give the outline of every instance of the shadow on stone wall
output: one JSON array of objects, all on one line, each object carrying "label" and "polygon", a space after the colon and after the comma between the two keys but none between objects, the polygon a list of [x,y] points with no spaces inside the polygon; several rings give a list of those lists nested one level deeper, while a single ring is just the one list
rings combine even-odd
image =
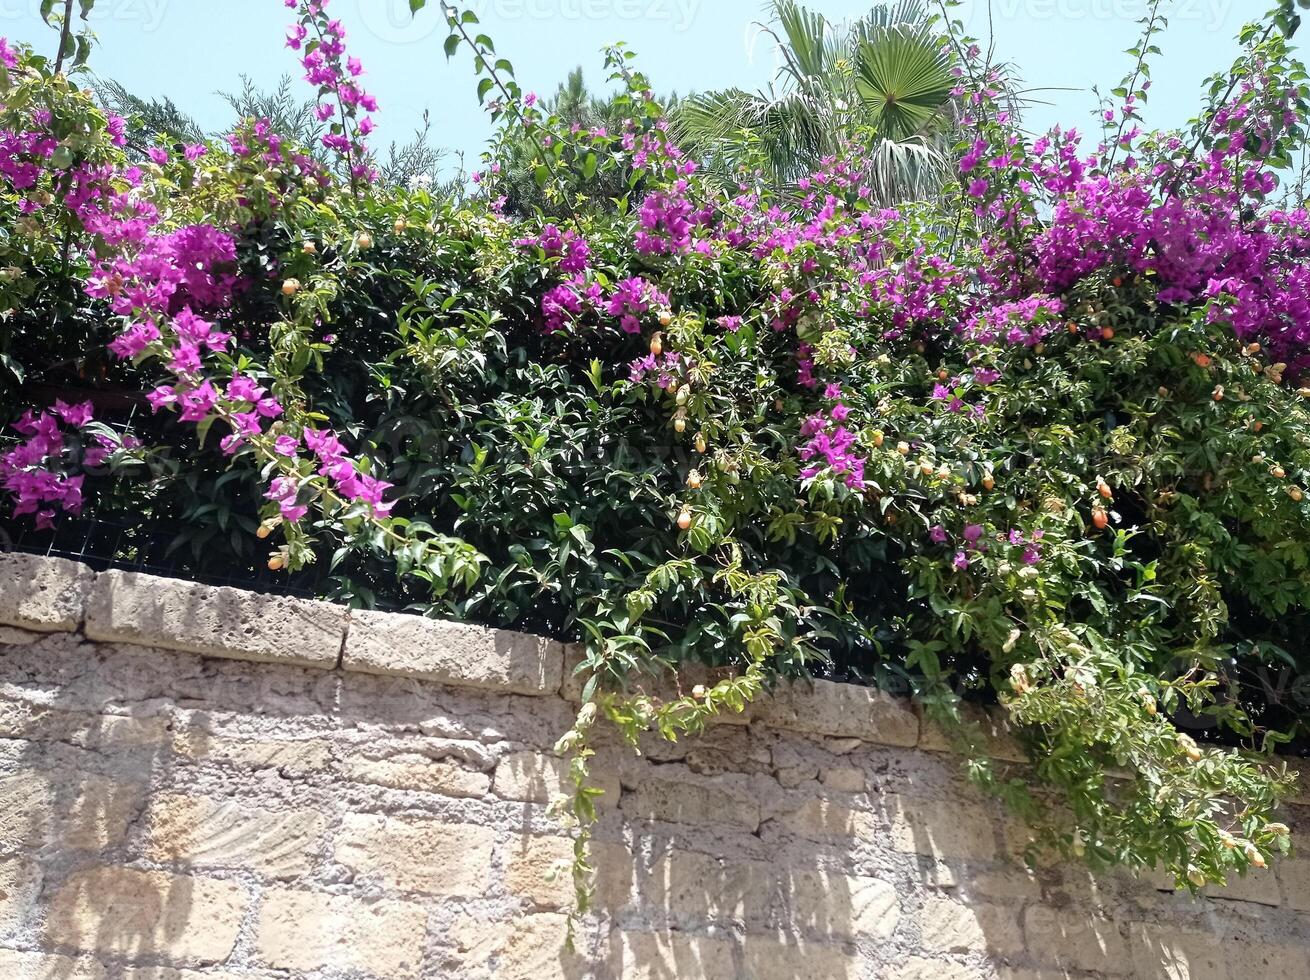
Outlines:
[{"label": "shadow on stone wall", "polygon": [[1241,980],[1310,976],[1307,876],[1300,863],[1197,901],[1156,884],[1058,866],[1024,869],[1022,831],[960,782],[957,761],[941,753],[845,738],[793,735],[760,725],[717,725],[701,738],[672,745],[650,740],[638,756],[614,744],[599,745],[596,781],[606,791],[590,857],[596,867],[597,913],[577,923],[577,953],[565,953],[572,842],[549,808],[565,788],[563,766],[548,750],[573,717],[564,700],[448,687],[420,681],[221,660],[8,631],[0,654],[0,978],[23,980],[520,980],[693,980],[700,977],[751,980],[1034,980],[1121,977]]}]

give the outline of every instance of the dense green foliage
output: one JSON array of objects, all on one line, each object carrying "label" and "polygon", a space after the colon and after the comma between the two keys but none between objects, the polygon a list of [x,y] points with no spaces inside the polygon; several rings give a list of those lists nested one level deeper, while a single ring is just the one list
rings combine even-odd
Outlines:
[{"label": "dense green foliage", "polygon": [[[152,561],[159,527],[188,573],[242,578],[289,566],[318,594],[583,640],[588,706],[563,742],[584,778],[588,731],[601,720],[676,736],[783,676],[821,673],[911,691],[939,720],[956,720],[963,699],[1004,703],[1023,730],[1041,791],[975,753],[971,772],[1040,823],[1047,842],[1100,863],[1163,868],[1194,887],[1259,865],[1289,844],[1275,811],[1290,782],[1267,753],[1299,732],[1303,710],[1250,683],[1276,670],[1301,671],[1310,597],[1310,394],[1279,359],[1299,335],[1271,319],[1239,332],[1225,293],[1180,290],[1165,235],[1131,255],[1094,236],[1134,205],[1141,220],[1205,217],[1208,239],[1269,248],[1280,282],[1296,283],[1306,253],[1298,222],[1257,222],[1258,182],[1233,215],[1192,164],[1199,152],[1238,176],[1264,168],[1240,121],[1286,110],[1294,116],[1258,149],[1272,160],[1301,146],[1308,93],[1282,30],[1251,28],[1230,89],[1218,78],[1184,161],[1168,137],[1144,137],[1133,150],[1163,169],[1160,181],[1099,154],[1085,180],[1077,160],[1024,142],[982,96],[952,157],[952,179],[932,201],[881,208],[877,165],[856,145],[792,187],[753,177],[755,150],[744,150],[745,184],[729,194],[668,142],[662,109],[624,47],[606,55],[619,94],[595,111],[611,124],[576,127],[577,99],[527,99],[471,14],[452,14],[449,53],[472,48],[482,96],[505,127],[491,150],[479,194],[468,198],[287,166],[296,141],[264,154],[236,149],[267,138],[267,124],[244,122],[233,140],[189,156],[173,145],[136,166],[106,113],[42,59],[25,54],[5,80],[4,129],[17,133],[40,105],[59,151],[37,183],[0,193],[0,338],[6,415],[60,398],[93,400],[115,451],[80,471],[92,506],[128,526],[112,559]],[[89,233],[65,172],[74,160],[155,205],[165,231],[209,226],[231,236],[235,254],[216,270],[242,284],[209,315],[235,336],[230,347],[206,352],[205,379],[257,379],[282,411],[251,437],[219,448],[242,398],[218,400],[196,425],[177,421],[158,385],[199,386],[199,373],[165,368],[171,334],[120,362],[102,350],[141,310],[114,313]],[[304,434],[329,428],[350,442],[359,472],[386,474],[394,516],[343,500],[300,449]],[[691,663],[720,668],[718,684],[669,701],[631,696],[643,680]],[[952,24],[937,23],[958,51],[951,63],[969,92],[996,81]],[[1099,260],[1064,280],[1041,264],[1059,246]],[[1050,199],[1030,187],[1034,173],[1050,173]],[[1143,99],[1139,69],[1119,98]],[[293,485],[286,500],[266,491],[272,478]],[[121,438],[130,409],[141,447]],[[1190,728],[1230,747],[1197,747]],[[989,182],[969,173],[987,150]]]}]

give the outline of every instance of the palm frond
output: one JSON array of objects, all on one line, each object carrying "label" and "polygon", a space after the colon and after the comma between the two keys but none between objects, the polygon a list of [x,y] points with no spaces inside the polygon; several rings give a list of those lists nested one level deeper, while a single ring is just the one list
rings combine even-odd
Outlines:
[{"label": "palm frond", "polygon": [[857,47],[855,88],[872,124],[879,134],[893,141],[904,140],[922,131],[950,100],[955,83],[946,57],[934,38],[917,30],[893,27],[876,29]]}]

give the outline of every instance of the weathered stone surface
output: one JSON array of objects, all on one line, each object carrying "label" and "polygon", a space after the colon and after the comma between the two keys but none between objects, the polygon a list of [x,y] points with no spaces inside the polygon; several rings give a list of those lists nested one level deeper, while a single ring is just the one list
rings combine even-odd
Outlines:
[{"label": "weathered stone surface", "polygon": [[0,853],[24,846],[33,849],[48,845],[71,850],[99,851],[122,842],[126,835],[129,823],[144,799],[145,787],[143,783],[120,781],[77,772],[47,774],[32,770],[21,770],[0,778]]},{"label": "weathered stone surface", "polygon": [[267,976],[263,972],[257,973],[243,971],[237,972],[225,970],[204,970],[176,969],[168,967],[138,967],[128,969],[120,973],[121,967],[115,967],[112,980],[263,980]]},{"label": "weathered stone surface", "polygon": [[533,695],[556,694],[563,680],[563,645],[530,635],[420,617],[364,611],[354,613],[344,648],[344,669],[376,674],[414,677],[453,685],[492,689],[503,692]]},{"label": "weathered stone surface", "polygon": [[246,891],[230,882],[113,867],[100,867],[72,873],[52,900],[46,931],[50,941],[60,947],[122,956],[216,963],[224,961],[234,947],[247,901]]},{"label": "weathered stone surface", "polygon": [[732,824],[753,833],[758,829],[761,817],[760,804],[744,794],[708,781],[652,777],[642,781],[632,793],[624,795],[620,807],[625,814],[634,819],[690,824]]},{"label": "weathered stone surface", "polygon": [[[962,705],[961,712],[965,724],[973,728],[981,737],[981,743],[990,757],[1003,761],[1023,763],[1028,761],[1027,754],[1017,739],[1014,728],[1010,723],[1003,708],[985,708],[975,705]],[[925,717],[918,747],[926,751],[948,753],[955,751],[948,734],[941,725]]]},{"label": "weathered stone surface", "polygon": [[1003,871],[983,872],[971,877],[970,882],[971,890],[980,895],[993,899],[1013,900],[1039,898],[1042,892],[1041,884],[1034,874],[1025,869],[1016,869]]},{"label": "weathered stone surface", "polygon": [[1029,951],[1038,961],[1065,968],[1116,975],[1130,974],[1132,970],[1128,944],[1116,922],[1073,910],[1030,906],[1025,913],[1025,935]]},{"label": "weathered stone surface", "polygon": [[1302,912],[1310,911],[1310,859],[1302,858],[1289,858],[1276,863],[1276,874],[1281,883],[1285,903],[1291,909]]},{"label": "weathered stone surface", "polygon": [[671,980],[677,978],[726,978],[737,975],[734,960],[734,943],[728,938],[672,933],[641,933],[615,930],[610,940],[613,975],[628,980]]},{"label": "weathered stone surface", "polygon": [[[23,633],[36,642],[4,647],[0,662],[0,947],[0,980],[710,980],[1252,980],[1310,975],[1310,863],[1298,857],[1197,903],[1128,878],[1066,865],[1029,873],[1011,860],[1023,835],[1018,822],[959,780],[959,760],[943,755],[927,729],[909,746],[909,727],[833,717],[785,692],[772,724],[751,713],[675,743],[644,736],[636,754],[599,729],[591,777],[608,790],[588,855],[596,871],[594,913],[578,921],[578,954],[564,954],[565,914],[573,900],[571,831],[543,805],[571,789],[551,746],[574,716],[564,697],[518,695],[484,678],[474,686],[179,657],[130,644],[93,644],[73,635]],[[1287,820],[1299,835],[1309,814],[1294,806]]]},{"label": "weathered stone surface", "polygon": [[153,966],[130,968],[120,973],[121,967],[114,967],[113,980],[263,980],[267,975],[261,971],[257,973],[242,971],[177,969],[166,967]]},{"label": "weathered stone surface", "polygon": [[431,895],[457,895],[476,896],[485,892],[495,839],[495,833],[487,827],[442,822],[434,819],[398,817],[368,814],[349,814],[344,820],[335,842],[335,860],[361,875],[374,876],[388,888]]},{"label": "weathered stone surface", "polygon": [[824,786],[835,791],[850,793],[859,793],[864,791],[866,787],[866,776],[862,770],[849,767],[832,767],[821,770],[820,780]]},{"label": "weathered stone surface", "polygon": [[773,728],[810,734],[858,738],[866,742],[905,747],[917,745],[921,724],[907,701],[871,688],[820,680],[810,682],[784,682],[774,691],[747,708],[747,716],[753,721]]},{"label": "weathered stone surface", "polygon": [[936,960],[918,956],[913,956],[898,964],[887,974],[888,980],[986,980],[986,975],[977,968],[943,960]]},{"label": "weathered stone surface", "polygon": [[988,952],[1003,955],[1013,955],[1025,949],[1016,908],[978,903],[966,904],[948,898],[930,897],[917,915],[923,946],[929,950],[950,953]]},{"label": "weathered stone surface", "polygon": [[449,937],[454,947],[455,975],[464,980],[580,980],[594,975],[585,957],[565,951],[564,943],[567,927],[566,915],[542,913],[521,918],[514,922],[487,921],[471,915],[460,916],[452,926]]},{"label": "weathered stone surface", "polygon": [[1132,964],[1137,976],[1162,980],[1229,980],[1223,945],[1217,937],[1205,933],[1181,930],[1144,923],[1135,923],[1130,928]]},{"label": "weathered stone surface", "polygon": [[20,926],[36,903],[40,890],[42,877],[40,867],[31,860],[21,859],[0,860],[0,933],[7,932]]},{"label": "weathered stone surface", "polygon": [[23,952],[0,948],[0,976],[8,980],[108,980],[106,969],[98,962],[88,957],[73,957],[35,952]]},{"label": "weathered stone surface", "polygon": [[839,939],[856,940],[861,938],[885,940],[894,933],[901,919],[900,901],[894,886],[877,878],[808,869],[787,869],[783,872],[787,914],[786,919],[807,933]]},{"label": "weathered stone surface", "polygon": [[1253,980],[1257,978],[1293,978],[1310,977],[1310,951],[1304,944],[1296,945],[1246,936],[1226,937],[1223,946],[1230,980]]},{"label": "weathered stone surface", "polygon": [[359,782],[396,789],[423,792],[458,798],[480,798],[487,794],[491,785],[491,777],[485,773],[472,770],[448,760],[434,760],[418,754],[405,754],[379,759],[357,754],[346,757],[337,769],[343,778]]},{"label": "weathered stone surface", "polygon": [[1275,870],[1271,868],[1264,870],[1252,869],[1246,876],[1231,875],[1226,886],[1209,886],[1204,891],[1207,896],[1215,899],[1227,901],[1240,901],[1275,907],[1279,906],[1282,900]]},{"label": "weathered stone surface", "polygon": [[149,843],[145,855],[152,861],[204,868],[248,868],[263,876],[286,880],[308,873],[329,821],[316,810],[288,807],[270,810],[239,800],[220,801],[204,797],[162,794],[151,800],[149,812]]},{"label": "weathered stone surface", "polygon": [[354,971],[388,980],[410,980],[419,976],[422,965],[428,916],[420,905],[397,901],[367,901],[306,891],[274,889],[264,893],[258,919],[256,945],[258,959],[273,969],[299,971]]},{"label": "weathered stone surface", "polygon": [[699,929],[713,922],[762,923],[780,883],[774,868],[758,861],[722,860],[712,855],[678,848],[656,856],[649,869],[638,870],[637,881],[642,906],[660,910],[685,929]]},{"label": "weathered stone surface", "polygon": [[[503,799],[546,804],[561,796],[570,796],[573,791],[566,760],[554,755],[537,752],[514,752],[504,756],[497,765],[492,785],[492,792]],[[592,765],[592,784],[604,793],[594,801],[599,809],[618,806],[621,791],[617,772],[601,763]]]},{"label": "weathered stone surface", "polygon": [[328,603],[257,594],[230,588],[215,587],[121,571],[110,571],[98,575],[86,611],[85,634],[92,640],[138,644],[213,657],[331,669],[337,664],[346,624],[347,609]]},{"label": "weathered stone surface", "polygon": [[[575,901],[575,887],[571,871],[574,854],[574,839],[565,837],[524,835],[510,843],[505,873],[505,885],[511,894],[525,898],[536,908],[550,910],[567,910]],[[611,913],[626,904],[631,891],[634,871],[632,854],[621,845],[593,840],[587,848],[587,860],[595,870],[592,877],[593,905]]]},{"label": "weathered stone surface", "polygon": [[306,739],[293,740],[273,739],[249,740],[220,737],[195,729],[189,729],[176,734],[172,749],[179,755],[196,762],[207,762],[253,771],[271,769],[290,777],[301,776],[327,769],[332,760],[331,749],[323,741]]},{"label": "weathered stone surface", "polygon": [[867,813],[824,798],[811,798],[795,809],[782,814],[779,822],[787,831],[815,841],[826,841],[836,839],[856,837],[869,818]]},{"label": "weathered stone surface", "polygon": [[86,603],[96,577],[95,573],[85,565],[64,559],[5,552],[0,554],[0,625],[38,632],[74,632],[82,625]]},{"label": "weathered stone surface", "polygon": [[950,800],[914,798],[890,795],[879,801],[883,809],[861,820],[860,835],[867,840],[889,834],[896,850],[906,853],[915,853],[940,858],[958,858],[990,862],[996,855],[996,828],[988,808]]},{"label": "weathered stone surface", "polygon": [[747,936],[743,942],[744,976],[756,980],[854,980],[860,976],[859,959],[844,947],[797,940],[784,941],[758,936]]}]

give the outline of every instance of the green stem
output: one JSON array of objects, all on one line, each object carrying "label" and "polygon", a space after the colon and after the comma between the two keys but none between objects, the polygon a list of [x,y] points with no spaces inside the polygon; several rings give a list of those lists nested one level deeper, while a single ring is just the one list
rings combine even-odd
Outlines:
[{"label": "green stem", "polygon": [[54,71],[57,76],[62,70],[66,50],[71,33],[71,25],[73,0],[65,0],[64,11],[61,22],[57,56]]}]

